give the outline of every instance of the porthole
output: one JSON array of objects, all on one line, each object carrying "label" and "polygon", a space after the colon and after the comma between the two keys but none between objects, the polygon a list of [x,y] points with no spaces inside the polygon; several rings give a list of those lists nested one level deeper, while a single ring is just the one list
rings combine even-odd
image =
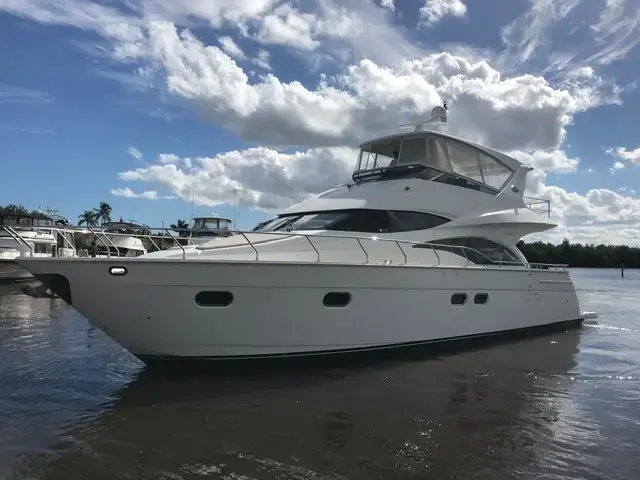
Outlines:
[{"label": "porthole", "polygon": [[454,305],[460,306],[465,304],[467,299],[467,295],[464,293],[456,293],[452,295],[451,300],[451,304]]},{"label": "porthole", "polygon": [[479,293],[474,296],[474,304],[477,304],[482,305],[487,303],[488,299],[488,294],[486,293]]},{"label": "porthole", "polygon": [[109,272],[111,275],[118,276],[123,276],[127,274],[127,269],[124,267],[118,267],[114,266],[109,268]]},{"label": "porthole", "polygon": [[330,292],[325,295],[323,299],[323,305],[326,307],[346,307],[350,302],[351,298],[351,294],[347,292]]},{"label": "porthole", "polygon": [[196,304],[202,307],[225,307],[230,305],[233,301],[233,294],[228,291],[201,291],[195,296],[195,300]]}]

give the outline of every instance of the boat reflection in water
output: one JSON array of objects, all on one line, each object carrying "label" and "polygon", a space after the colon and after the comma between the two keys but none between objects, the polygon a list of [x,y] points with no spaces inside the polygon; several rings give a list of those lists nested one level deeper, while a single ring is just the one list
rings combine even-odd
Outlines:
[{"label": "boat reflection in water", "polygon": [[225,479],[284,478],[477,478],[523,478],[529,475],[545,475],[566,459],[547,458],[565,450],[552,447],[556,441],[566,442],[576,436],[572,455],[577,455],[589,432],[589,425],[555,427],[567,416],[579,416],[565,399],[573,384],[569,374],[575,367],[580,331],[573,329],[523,340],[433,356],[415,352],[404,358],[361,359],[358,364],[347,363],[265,370],[230,370],[220,373],[170,375],[144,369],[136,380],[115,393],[117,400],[91,421],[72,426],[53,449],[61,454],[48,461],[39,456],[22,459],[15,467],[37,478],[201,478],[202,473]]}]

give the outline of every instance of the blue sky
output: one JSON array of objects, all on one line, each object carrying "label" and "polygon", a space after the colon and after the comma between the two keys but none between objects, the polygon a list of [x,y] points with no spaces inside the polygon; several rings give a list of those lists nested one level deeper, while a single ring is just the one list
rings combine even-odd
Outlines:
[{"label": "blue sky", "polygon": [[[552,199],[555,218],[562,224],[558,233],[578,240],[633,243],[640,235],[640,144],[635,113],[640,109],[640,93],[635,82],[640,69],[640,2],[636,0],[473,0],[361,0],[357,1],[197,0],[178,2],[167,0],[60,0],[0,0],[0,159],[0,204],[23,203],[32,208],[52,206],[74,221],[81,212],[107,200],[116,216],[157,225],[191,217],[191,187],[195,190],[196,214],[217,213],[238,218],[238,227],[249,228],[275,210],[346,179],[354,165],[357,142],[398,129],[398,125],[424,116],[445,98],[450,104],[450,127],[455,132],[503,150],[537,167],[530,183],[530,194]],[[231,208],[234,192],[239,207]]]}]

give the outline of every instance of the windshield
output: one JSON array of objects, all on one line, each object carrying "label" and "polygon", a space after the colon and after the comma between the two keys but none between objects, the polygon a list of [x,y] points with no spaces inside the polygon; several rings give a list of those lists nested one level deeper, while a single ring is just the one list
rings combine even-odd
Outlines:
[{"label": "windshield", "polygon": [[512,169],[508,167],[501,161],[473,145],[457,140],[437,135],[410,134],[396,136],[372,142],[361,149],[352,179],[357,180],[381,174],[393,168],[422,166],[435,169],[447,174],[451,174],[471,180],[494,190],[499,191],[505,186],[514,173]]},{"label": "windshield", "polygon": [[1,217],[0,221],[3,225],[14,226],[21,226],[25,227],[30,226],[44,227],[48,227],[53,226],[53,219],[37,218],[22,216],[18,216],[8,215]]},{"label": "windshield", "polygon": [[361,151],[358,163],[356,170],[369,170],[378,168],[393,167],[397,162],[397,158],[398,152],[394,152],[393,156],[386,155],[382,153],[375,153],[368,151]]},{"label": "windshield", "polygon": [[333,225],[346,217],[349,214],[346,212],[324,212],[304,215],[294,215],[282,217],[277,217],[266,222],[263,222],[254,227],[253,231],[262,231],[260,232],[277,231],[308,230],[323,230],[328,229]]},{"label": "windshield", "polygon": [[225,230],[230,230],[231,221],[227,219],[208,218],[195,219],[193,229],[198,230],[219,230],[217,229]]}]

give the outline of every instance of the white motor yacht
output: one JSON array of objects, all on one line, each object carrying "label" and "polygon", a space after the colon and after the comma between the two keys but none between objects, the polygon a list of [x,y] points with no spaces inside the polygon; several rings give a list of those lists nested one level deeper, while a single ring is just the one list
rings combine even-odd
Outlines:
[{"label": "white motor yacht", "polygon": [[216,239],[226,238],[232,234],[232,220],[214,214],[209,216],[197,217],[194,218],[190,229],[186,232],[179,232],[188,234],[188,245],[201,245]]},{"label": "white motor yacht", "polygon": [[[515,245],[523,236],[553,228],[557,224],[529,208],[523,195],[527,174],[533,169],[496,150],[446,134],[437,128],[426,129],[424,121],[411,132],[394,134],[362,143],[351,180],[296,204],[252,230],[198,245],[179,246],[133,258],[82,259],[21,257],[18,261],[52,290],[142,361],[158,359],[229,359],[339,353],[397,347],[577,325],[588,315],[580,310],[574,285],[564,265],[531,265]],[[446,109],[438,106],[432,111],[433,122],[446,122]]]},{"label": "white motor yacht", "polygon": [[13,281],[33,279],[33,275],[15,261],[21,256],[31,256],[35,258],[45,258],[58,255],[67,256],[75,256],[75,249],[73,243],[64,232],[64,225],[58,223],[52,216],[41,213],[31,212],[31,213],[0,214],[0,281]]},{"label": "white motor yacht", "polygon": [[147,249],[142,239],[149,236],[143,234],[146,226],[131,222],[120,221],[103,223],[100,227],[89,228],[76,227],[85,243],[91,245],[87,255],[99,258],[118,257],[137,257],[147,253]]}]

